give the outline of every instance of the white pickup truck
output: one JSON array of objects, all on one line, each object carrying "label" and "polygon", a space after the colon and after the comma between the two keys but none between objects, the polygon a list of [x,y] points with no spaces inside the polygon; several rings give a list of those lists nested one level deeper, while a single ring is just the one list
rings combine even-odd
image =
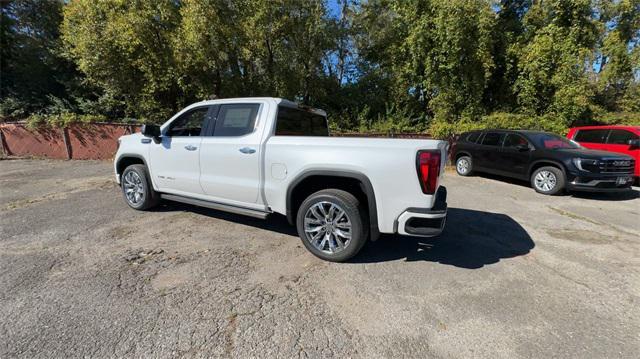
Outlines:
[{"label": "white pickup truck", "polygon": [[430,140],[330,137],[325,111],[307,108],[280,98],[239,98],[199,102],[186,107],[161,126],[145,125],[139,133],[121,137],[114,163],[116,180],[121,186],[126,204],[137,210],[150,209],[162,199],[181,202],[261,218],[276,212],[286,216],[290,224],[295,225],[305,247],[315,255],[328,261],[344,261],[357,254],[368,239],[376,240],[381,233],[395,233],[418,236],[434,236],[442,233],[446,216],[446,189],[438,183],[444,171],[447,142]]}]

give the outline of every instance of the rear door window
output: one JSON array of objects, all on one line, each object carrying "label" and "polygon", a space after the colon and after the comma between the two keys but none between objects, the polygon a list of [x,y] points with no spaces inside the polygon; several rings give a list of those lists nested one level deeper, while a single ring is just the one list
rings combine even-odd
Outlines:
[{"label": "rear door window", "polygon": [[226,105],[221,105],[215,124],[214,136],[218,137],[223,136],[242,136],[253,132],[258,111],[260,104],[228,104]]},{"label": "rear door window", "polygon": [[595,143],[605,143],[609,130],[605,129],[594,129],[590,130],[578,130],[578,132],[573,139],[578,142]]},{"label": "rear door window", "polygon": [[484,137],[482,141],[482,145],[491,146],[500,146],[503,135],[502,133],[492,132],[487,132]]},{"label": "rear door window", "polygon": [[607,142],[609,144],[628,145],[630,140],[639,138],[639,136],[629,131],[625,130],[621,130],[613,129],[610,133]]}]

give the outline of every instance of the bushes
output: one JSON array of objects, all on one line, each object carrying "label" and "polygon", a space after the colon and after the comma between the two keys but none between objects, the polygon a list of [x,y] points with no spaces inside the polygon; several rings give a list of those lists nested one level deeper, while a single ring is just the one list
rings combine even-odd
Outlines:
[{"label": "bushes", "polygon": [[596,118],[595,121],[598,124],[622,124],[627,125],[640,126],[640,113],[620,112],[618,113],[607,113]]},{"label": "bushes", "polygon": [[31,114],[26,120],[26,127],[30,129],[35,129],[41,127],[53,127],[60,128],[67,127],[72,124],[87,124],[97,122],[106,122],[107,118],[101,115],[84,115],[66,112],[58,114]]},{"label": "bushes", "polygon": [[433,122],[429,128],[429,132],[434,138],[445,139],[451,138],[455,135],[467,131],[483,129],[520,129],[545,131],[565,135],[571,126],[616,124],[633,125],[640,126],[640,114],[636,113],[606,113],[596,117],[592,120],[582,121],[577,120],[569,123],[558,116],[553,115],[531,116],[521,114],[501,113],[495,113],[490,115],[482,117],[479,121],[472,121],[467,119],[463,119],[458,122],[452,123],[437,120]]},{"label": "bushes", "polygon": [[429,132],[434,138],[447,139],[463,132],[474,130],[493,128],[494,129],[521,129],[538,130],[552,132],[560,134],[566,134],[569,126],[560,119],[553,115],[537,116],[530,116],[521,114],[501,113],[496,113],[483,117],[478,121],[472,121],[467,119],[463,119],[455,123],[450,123],[442,121],[434,121],[430,127]]}]

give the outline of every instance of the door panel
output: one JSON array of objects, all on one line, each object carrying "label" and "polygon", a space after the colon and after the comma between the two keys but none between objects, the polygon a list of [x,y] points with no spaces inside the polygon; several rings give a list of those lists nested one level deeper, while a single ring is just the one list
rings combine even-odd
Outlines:
[{"label": "door panel", "polygon": [[640,135],[627,130],[619,129],[612,129],[607,139],[607,150],[610,151],[621,153],[631,156],[635,159],[635,168],[634,173],[636,176],[640,176],[640,148],[630,146],[629,143],[630,140],[636,140],[640,138]]},{"label": "door panel", "polygon": [[187,193],[202,194],[203,192],[199,182],[200,171],[199,164],[199,156],[200,146],[202,139],[200,136],[188,137],[170,137],[162,136],[159,145],[152,141],[150,144],[150,158],[152,173],[154,177],[154,181],[162,192],[168,192],[172,193],[176,191]]},{"label": "door panel", "polygon": [[484,170],[491,172],[500,171],[499,164],[499,159],[502,140],[505,134],[497,132],[487,132],[481,140],[481,144],[476,149],[477,158],[474,163],[476,164]]},{"label": "door panel", "polygon": [[160,191],[169,193],[190,194],[203,194],[199,180],[200,174],[199,155],[202,138],[201,136],[202,130],[210,119],[210,106],[205,106],[192,109],[187,111],[172,121],[163,132],[160,143],[151,142],[149,155],[151,174]]},{"label": "door panel", "polygon": [[201,145],[200,158],[201,171],[200,178],[200,183],[205,194],[223,202],[229,202],[237,204],[254,204],[258,202],[260,190],[260,183],[261,131],[255,130],[260,111],[261,104],[230,104],[221,105],[215,120],[213,136],[203,138]]},{"label": "door panel", "polygon": [[502,171],[507,175],[520,178],[526,178],[531,155],[531,151],[532,147],[524,137],[518,134],[508,133],[505,138],[501,152],[499,156],[498,165],[501,171]]}]

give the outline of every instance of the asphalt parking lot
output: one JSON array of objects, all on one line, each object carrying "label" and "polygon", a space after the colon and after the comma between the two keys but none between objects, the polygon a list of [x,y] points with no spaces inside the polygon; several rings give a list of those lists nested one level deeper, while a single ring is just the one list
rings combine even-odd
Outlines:
[{"label": "asphalt parking lot", "polygon": [[434,357],[438,358],[613,357],[636,358],[640,349],[640,190],[618,195],[541,196],[525,185],[491,177],[461,178],[449,172],[443,181],[449,190],[449,215],[446,230],[438,239],[420,239],[386,236],[368,246],[349,264],[324,263],[307,252],[296,235],[281,216],[262,221],[169,202],[149,213],[128,209],[113,181],[110,162],[84,161],[0,160],[0,357],[172,357],[176,356],[253,357]]}]

